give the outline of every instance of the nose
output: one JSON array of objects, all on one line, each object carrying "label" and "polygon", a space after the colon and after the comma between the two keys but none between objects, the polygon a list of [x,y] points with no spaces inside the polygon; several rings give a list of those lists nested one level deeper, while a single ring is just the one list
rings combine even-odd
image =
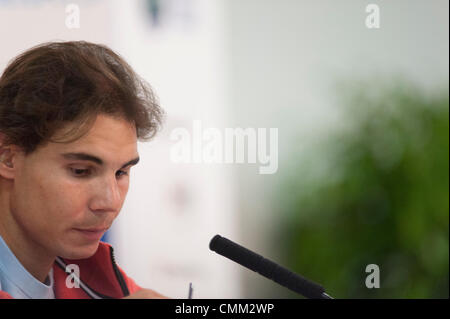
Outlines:
[{"label": "nose", "polygon": [[95,185],[94,195],[92,198],[90,207],[92,211],[99,212],[118,212],[122,204],[122,198],[119,186],[117,181],[115,177],[106,177]]}]

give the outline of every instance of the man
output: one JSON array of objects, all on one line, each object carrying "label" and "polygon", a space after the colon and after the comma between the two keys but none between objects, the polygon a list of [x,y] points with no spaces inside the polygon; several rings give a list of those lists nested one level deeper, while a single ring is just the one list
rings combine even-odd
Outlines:
[{"label": "man", "polygon": [[152,138],[161,124],[163,113],[148,86],[123,59],[105,46],[82,41],[45,43],[21,54],[8,65],[0,79],[0,298],[165,298],[152,290],[140,288],[115,262],[112,247],[99,240],[111,225],[121,209],[128,190],[130,169],[139,161],[137,141]]}]

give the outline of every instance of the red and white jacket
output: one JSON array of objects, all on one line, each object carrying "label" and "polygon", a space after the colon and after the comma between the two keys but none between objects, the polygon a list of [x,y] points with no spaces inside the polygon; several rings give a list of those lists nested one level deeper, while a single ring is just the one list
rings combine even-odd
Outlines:
[{"label": "red and white jacket", "polygon": [[[129,277],[125,273],[116,263],[114,258],[113,247],[106,243],[100,242],[99,246],[95,254],[87,259],[77,260],[64,259],[57,257],[53,266],[54,292],[56,299],[107,299],[122,298],[142,289]],[[79,284],[72,288],[67,287],[66,282],[68,275],[74,276],[69,270],[66,273],[66,266],[70,264],[76,264],[79,268]],[[7,293],[0,290],[0,299],[9,298],[13,298]]]}]

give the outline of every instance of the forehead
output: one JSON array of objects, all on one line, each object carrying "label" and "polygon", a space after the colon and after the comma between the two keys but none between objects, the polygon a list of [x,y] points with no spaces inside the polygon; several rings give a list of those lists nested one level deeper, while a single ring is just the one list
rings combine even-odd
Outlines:
[{"label": "forehead", "polygon": [[74,141],[67,143],[48,143],[42,150],[42,151],[56,155],[67,152],[82,152],[91,154],[101,158],[107,161],[118,161],[129,160],[129,158],[137,155],[137,139],[135,126],[124,119],[117,118],[106,115],[98,115],[95,120],[93,125],[86,134]]}]

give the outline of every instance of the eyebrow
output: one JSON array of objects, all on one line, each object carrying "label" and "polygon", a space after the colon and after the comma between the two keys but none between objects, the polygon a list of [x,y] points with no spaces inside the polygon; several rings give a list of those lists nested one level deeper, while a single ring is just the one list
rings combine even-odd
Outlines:
[{"label": "eyebrow", "polygon": [[[77,160],[90,161],[95,163],[101,166],[102,165],[104,164],[104,161],[100,158],[96,156],[90,154],[79,152],[81,153],[63,153],[62,156],[67,159],[72,160]],[[123,164],[120,169],[122,169],[126,167],[131,165],[135,165],[139,162],[140,158],[138,157],[136,158],[131,160]]]}]

